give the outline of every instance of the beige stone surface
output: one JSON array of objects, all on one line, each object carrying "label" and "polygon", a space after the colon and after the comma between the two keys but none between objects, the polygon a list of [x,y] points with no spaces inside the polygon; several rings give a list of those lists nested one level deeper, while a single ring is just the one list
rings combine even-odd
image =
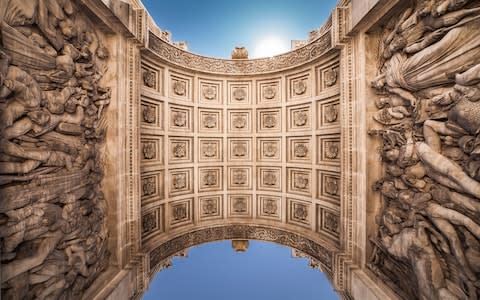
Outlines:
[{"label": "beige stone surface", "polygon": [[186,256],[186,249],[207,242],[226,239],[244,243],[254,239],[279,243],[294,249],[294,257],[309,257],[310,265],[324,272],[341,297],[348,299],[474,299],[478,298],[479,248],[478,106],[479,74],[478,3],[474,1],[420,1],[415,5],[407,2],[341,0],[324,26],[311,31],[305,45],[270,59],[248,60],[245,51],[237,48],[230,61],[191,54],[182,43],[174,42],[170,33],[158,27],[138,0],[41,1],[30,10],[16,0],[0,2],[1,39],[0,56],[0,230],[2,299],[26,298],[111,299],[139,299],[156,273],[171,266],[172,256]]}]

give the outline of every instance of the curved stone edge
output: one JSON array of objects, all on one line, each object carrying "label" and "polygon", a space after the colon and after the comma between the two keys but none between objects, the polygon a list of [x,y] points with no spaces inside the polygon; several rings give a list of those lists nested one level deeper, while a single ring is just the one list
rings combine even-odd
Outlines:
[{"label": "curved stone edge", "polygon": [[332,48],[332,34],[330,26],[320,37],[308,44],[298,49],[272,57],[248,60],[233,60],[212,58],[199,55],[180,49],[172,45],[160,38],[151,31],[148,31],[148,37],[147,48],[165,60],[178,66],[201,72],[220,74],[237,75],[249,75],[278,72],[305,64],[321,56]]}]

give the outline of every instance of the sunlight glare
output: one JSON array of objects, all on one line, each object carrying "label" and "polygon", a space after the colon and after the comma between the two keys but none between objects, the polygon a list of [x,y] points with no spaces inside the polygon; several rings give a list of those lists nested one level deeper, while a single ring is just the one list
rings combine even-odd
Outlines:
[{"label": "sunlight glare", "polygon": [[252,54],[252,58],[257,58],[268,57],[283,53],[284,53],[290,50],[290,45],[289,41],[287,41],[275,36],[269,36],[258,41],[258,42]]}]

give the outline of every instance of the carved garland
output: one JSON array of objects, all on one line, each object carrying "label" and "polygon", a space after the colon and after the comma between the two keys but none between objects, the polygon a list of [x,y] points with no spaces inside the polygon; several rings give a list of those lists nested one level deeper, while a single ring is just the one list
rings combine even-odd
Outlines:
[{"label": "carved garland", "polygon": [[312,60],[319,57],[332,48],[331,30],[327,30],[315,40],[305,46],[293,51],[270,58],[265,58],[249,60],[234,60],[218,59],[201,56],[182,50],[166,42],[149,31],[149,37],[148,48],[165,60],[176,65],[190,69],[210,73],[217,73],[233,75],[237,74],[244,75],[259,73],[266,73],[290,68],[307,63]]}]

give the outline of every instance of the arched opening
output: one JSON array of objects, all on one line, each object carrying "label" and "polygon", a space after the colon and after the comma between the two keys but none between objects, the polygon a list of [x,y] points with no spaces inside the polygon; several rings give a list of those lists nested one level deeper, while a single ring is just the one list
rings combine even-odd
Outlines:
[{"label": "arched opening", "polygon": [[[172,259],[171,266],[158,272],[154,277],[147,291],[143,296],[142,300],[159,299],[227,299],[301,299],[306,300],[321,299],[339,299],[325,275],[315,267],[315,262],[303,256],[297,251],[279,244],[254,240],[248,241],[248,249],[243,252],[236,252],[233,248],[231,240],[225,240],[206,243],[190,248],[180,256]],[[310,263],[310,268],[306,267]]]}]

